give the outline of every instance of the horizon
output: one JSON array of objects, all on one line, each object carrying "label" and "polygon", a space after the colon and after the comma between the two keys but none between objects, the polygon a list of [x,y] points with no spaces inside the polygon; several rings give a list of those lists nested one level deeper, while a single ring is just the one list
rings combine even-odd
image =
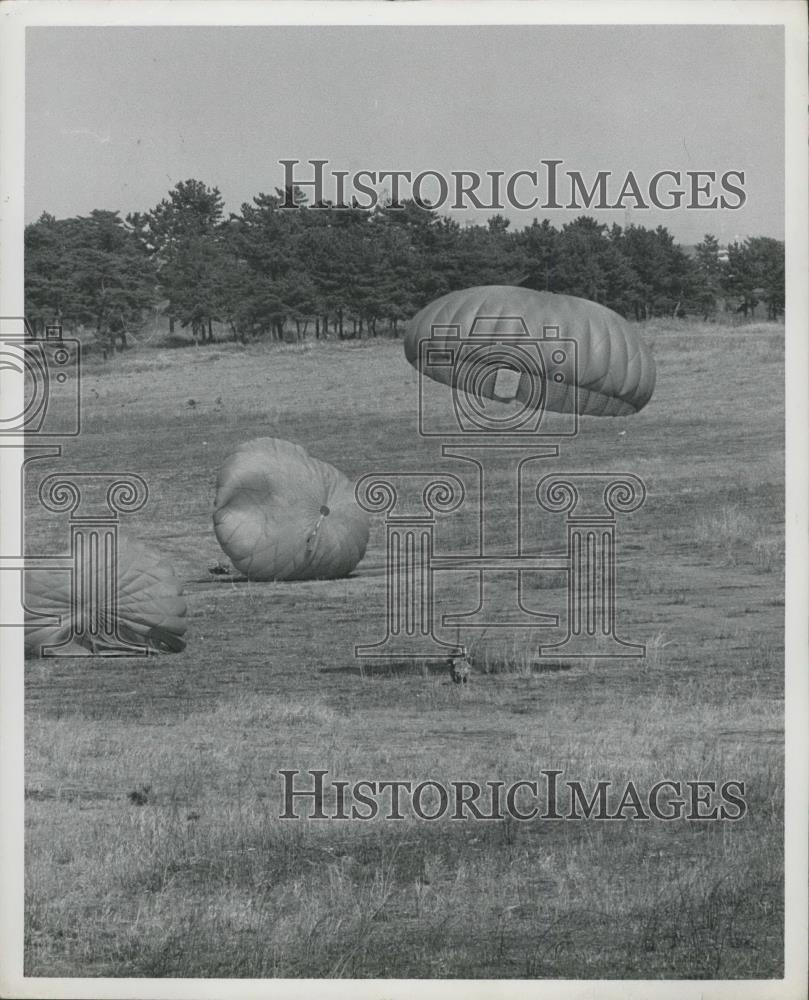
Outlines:
[{"label": "horizon", "polygon": [[[513,220],[509,219],[508,232],[519,232],[535,223],[541,224],[547,220],[558,232],[564,226],[584,217],[595,218],[596,213],[583,211],[574,216],[570,213],[572,217],[559,224],[554,224],[547,215],[534,217],[530,220],[524,220],[515,225]],[[715,234],[707,231],[700,238],[692,242],[683,242],[675,237],[675,244],[684,249],[692,249],[704,241],[709,236],[717,239],[719,248],[723,250],[734,243],[742,244],[748,239],[760,238],[761,234],[738,234],[727,240],[718,239]],[[461,229],[468,229],[477,226],[486,227],[488,218],[492,218],[503,213],[494,212],[486,218],[454,220],[453,212],[442,212],[437,209],[439,217],[451,219],[458,222]],[[617,223],[624,230],[633,227],[653,230],[661,226],[668,229],[662,222],[656,226],[644,226],[642,221],[633,219],[625,224]],[[112,209],[91,209],[90,212],[97,210],[115,212],[121,216],[122,221],[126,222],[126,216],[120,210]],[[40,221],[42,215],[51,214],[44,210],[39,218],[25,222],[26,228]],[[89,212],[82,216],[67,216],[55,217],[57,221],[62,221],[67,219],[88,216]],[[223,221],[239,214],[225,210],[223,214]],[[184,178],[182,182],[194,181],[200,178]],[[775,239],[784,244],[784,239],[775,237],[764,237]],[[211,190],[218,187],[212,184],[206,186]],[[605,221],[608,231],[612,224]],[[302,206],[311,209],[311,205]],[[166,197],[170,194],[167,190]]]}]

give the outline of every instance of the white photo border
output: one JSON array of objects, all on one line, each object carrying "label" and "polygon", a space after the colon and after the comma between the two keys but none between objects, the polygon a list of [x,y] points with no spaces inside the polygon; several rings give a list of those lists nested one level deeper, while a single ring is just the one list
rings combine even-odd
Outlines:
[{"label": "white photo border", "polygon": [[[641,5],[635,0],[512,0],[505,2],[430,0],[391,3],[384,0],[234,0],[123,0],[113,3],[79,0],[73,2],[8,0],[0,6],[0,316],[23,315],[23,269],[25,105],[25,29],[34,26],[327,25],[516,24],[783,25],[785,29],[786,258],[786,636],[786,811],[785,976],[783,980],[721,981],[597,981],[211,980],[23,977],[23,714],[22,629],[0,629],[0,859],[0,995],[17,997],[168,998],[329,997],[408,998],[413,994],[475,998],[539,997],[686,1000],[691,997],[766,1000],[807,996],[807,876],[809,720],[809,577],[808,403],[809,257],[809,182],[807,166],[807,10],[802,0],[649,0]],[[19,538],[21,512],[18,497],[4,490],[0,526],[0,553],[10,539]],[[0,591],[0,621],[20,617],[19,573],[8,573]],[[0,483],[17,482],[15,456],[0,448]]]}]

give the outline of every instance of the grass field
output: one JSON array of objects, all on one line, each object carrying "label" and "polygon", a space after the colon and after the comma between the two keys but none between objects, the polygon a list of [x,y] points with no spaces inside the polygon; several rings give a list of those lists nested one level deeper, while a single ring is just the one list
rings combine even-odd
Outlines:
[{"label": "grass field", "polygon": [[[624,420],[585,419],[578,439],[537,471],[628,471],[641,476],[649,491],[645,506],[618,522],[618,634],[649,646],[646,660],[575,661],[540,670],[524,634],[466,636],[476,672],[465,687],[430,666],[356,666],[353,645],[379,640],[384,632],[384,520],[374,518],[367,556],[349,580],[256,585],[210,576],[207,568],[223,558],[210,523],[216,471],[233,446],[258,435],[289,438],[356,478],[370,471],[442,468],[436,447],[416,435],[417,379],[397,342],[142,349],[86,366],[84,434],[65,449],[64,469],[138,472],[150,483],[150,501],[124,528],[172,558],[189,603],[188,649],[184,654],[151,658],[30,661],[26,665],[26,974],[53,976],[588,978],[775,978],[783,973],[783,427],[783,325],[728,327],[659,321],[642,328],[659,365],[656,393],[644,412]],[[518,780],[552,767],[579,781],[743,780],[748,811],[739,822],[341,821],[282,820],[280,768],[325,769],[339,779]],[[29,504],[27,530],[32,551],[64,550],[67,524]],[[524,531],[542,548],[564,543],[564,521],[525,501]],[[526,594],[538,610],[564,609],[564,576],[527,577]],[[475,517],[464,509],[437,524],[440,545],[473,548]],[[509,520],[514,502],[505,468],[488,499]],[[466,598],[461,581],[445,588],[446,607]],[[443,466],[471,483],[461,462]]]}]

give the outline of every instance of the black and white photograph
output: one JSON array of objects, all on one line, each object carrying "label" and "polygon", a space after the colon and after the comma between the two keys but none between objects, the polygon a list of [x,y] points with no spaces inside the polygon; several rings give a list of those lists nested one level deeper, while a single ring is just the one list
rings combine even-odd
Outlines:
[{"label": "black and white photograph", "polygon": [[4,997],[410,997],[781,998],[807,997],[807,531],[807,302],[807,7],[796,0],[727,3],[453,2],[11,2],[0,6],[0,802],[0,995]]}]

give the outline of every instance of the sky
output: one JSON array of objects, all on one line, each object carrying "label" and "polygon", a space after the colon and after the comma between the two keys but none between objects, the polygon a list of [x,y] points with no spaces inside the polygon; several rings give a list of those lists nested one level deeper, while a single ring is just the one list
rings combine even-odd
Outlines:
[{"label": "sky", "polygon": [[[604,169],[621,179],[631,170],[643,185],[659,170],[744,170],[747,201],[741,209],[611,210],[586,212],[609,224],[666,225],[680,243],[696,243],[709,231],[723,242],[756,234],[784,238],[784,29],[771,26],[521,26],[328,26],[28,28],[26,34],[26,222],[47,211],[60,218],[100,209],[148,211],[178,182],[193,177],[221,190],[228,212],[284,184],[280,159],[327,159],[331,170],[475,170],[535,170],[542,159],[559,159],[590,182]],[[507,209],[514,228],[546,216],[556,227],[584,212]],[[493,212],[449,211],[459,222],[484,221]]]}]

